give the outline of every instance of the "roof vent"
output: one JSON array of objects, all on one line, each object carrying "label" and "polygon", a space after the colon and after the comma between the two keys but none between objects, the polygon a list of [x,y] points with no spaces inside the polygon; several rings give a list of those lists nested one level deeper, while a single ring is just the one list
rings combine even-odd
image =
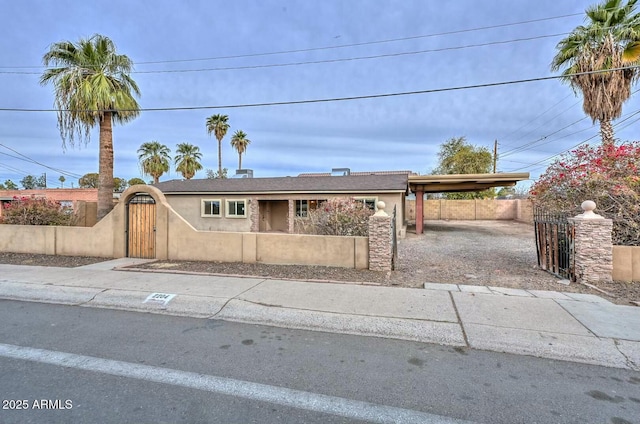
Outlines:
[{"label": "roof vent", "polygon": [[253,170],[251,169],[238,169],[237,168],[236,173],[232,178],[253,178]]},{"label": "roof vent", "polygon": [[350,174],[350,168],[332,168],[331,172],[331,176],[349,176]]}]

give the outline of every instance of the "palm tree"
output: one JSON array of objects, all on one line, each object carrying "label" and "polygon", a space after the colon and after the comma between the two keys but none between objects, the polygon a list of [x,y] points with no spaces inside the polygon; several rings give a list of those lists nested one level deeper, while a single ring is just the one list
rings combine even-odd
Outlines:
[{"label": "palm tree", "polygon": [[145,175],[149,175],[153,177],[153,183],[156,184],[159,182],[159,177],[164,173],[169,171],[170,161],[170,150],[167,146],[155,141],[143,143],[137,152],[141,165],[142,170]]},{"label": "palm tree", "polygon": [[240,130],[237,130],[233,135],[231,140],[231,144],[234,149],[238,152],[239,156],[239,162],[238,169],[242,169],[242,154],[246,152],[247,146],[252,142],[247,138],[247,134]]},{"label": "palm tree", "polygon": [[[563,69],[563,81],[569,83],[575,92],[580,91],[583,96],[583,108],[586,114],[600,123],[603,145],[614,145],[614,133],[611,121],[621,116],[623,103],[631,96],[631,87],[640,74],[639,69],[630,67],[640,65],[640,14],[634,12],[637,0],[628,0],[626,4],[622,4],[622,0],[608,0],[586,9],[586,24],[577,27],[564,39],[559,42],[556,48],[557,52],[551,64],[552,71]],[[587,74],[580,73],[625,68],[625,69],[603,73],[599,72]]]},{"label": "palm tree", "polygon": [[228,116],[221,114],[216,114],[206,119],[206,123],[207,131],[209,135],[214,134],[218,142],[218,174],[222,176],[221,146],[222,146],[221,142],[230,126],[228,123]]},{"label": "palm tree", "polygon": [[61,175],[58,180],[61,182],[61,188],[64,188],[64,183],[66,180],[66,178],[65,177]]},{"label": "palm tree", "polygon": [[54,86],[55,98],[55,105],[58,110],[58,125],[64,146],[66,141],[73,145],[77,137],[86,144],[90,137],[90,130],[97,124],[99,128],[99,168],[100,182],[98,190],[98,204],[97,217],[101,220],[113,207],[113,148],[112,123],[126,123],[139,115],[139,106],[134,97],[141,95],[138,86],[129,75],[133,67],[133,62],[125,55],[116,54],[116,47],[109,38],[97,34],[88,39],[82,39],[77,43],[64,41],[53,44],[43,58],[44,66],[53,66],[45,70],[40,79],[42,85],[52,82]]},{"label": "palm tree", "polygon": [[177,146],[174,162],[176,166],[176,171],[181,173],[184,178],[188,180],[192,178],[195,174],[195,173],[203,168],[202,164],[200,162],[202,155],[198,147],[188,143],[179,143]]}]

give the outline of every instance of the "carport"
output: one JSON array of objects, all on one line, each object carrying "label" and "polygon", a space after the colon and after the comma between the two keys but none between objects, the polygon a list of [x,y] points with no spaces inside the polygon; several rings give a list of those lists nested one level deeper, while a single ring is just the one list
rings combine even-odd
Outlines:
[{"label": "carport", "polygon": [[408,182],[410,191],[416,194],[416,234],[422,234],[423,230],[424,216],[423,203],[425,193],[467,192],[474,191],[480,191],[494,187],[499,187],[514,186],[517,182],[529,179],[529,173],[496,173],[492,174],[462,174],[440,175],[408,175]]}]

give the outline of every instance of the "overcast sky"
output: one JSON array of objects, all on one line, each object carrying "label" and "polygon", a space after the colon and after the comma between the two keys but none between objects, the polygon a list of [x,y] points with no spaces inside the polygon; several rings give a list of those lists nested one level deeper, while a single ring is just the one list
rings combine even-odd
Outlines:
[{"label": "overcast sky", "polygon": [[[93,129],[89,145],[63,148],[54,112],[11,111],[6,109],[53,109],[53,86],[39,86],[43,55],[52,43],[66,40],[76,42],[97,33],[107,36],[136,64],[133,76],[141,90],[140,106],[144,109],[169,109],[144,111],[131,123],[114,127],[115,163],[113,175],[127,179],[141,176],[136,152],[142,143],[156,139],[174,151],[177,143],[188,142],[201,147],[204,168],[217,169],[217,140],[207,135],[205,121],[210,114],[227,113],[231,127],[223,142],[223,165],[233,174],[239,159],[230,146],[231,134],[237,130],[246,132],[251,143],[243,159],[243,167],[253,169],[256,177],[296,175],[303,172],[327,172],[336,167],[348,167],[354,171],[409,170],[427,175],[436,165],[439,145],[452,137],[465,136],[470,143],[492,149],[494,140],[499,140],[499,172],[530,172],[533,180],[547,167],[545,160],[586,140],[599,143],[598,128],[583,114],[581,99],[557,79],[509,84],[514,81],[553,76],[549,68],[558,41],[583,21],[585,8],[594,2],[574,0],[453,0],[449,1],[415,0],[233,0],[133,1],[3,0],[0,17],[0,182],[21,180],[26,174],[47,174],[49,188],[59,186],[58,178],[64,170],[67,187],[83,174],[98,171],[98,128]],[[637,140],[635,112],[640,110],[638,99],[630,99],[616,128],[616,138]],[[408,93],[422,93],[318,103],[237,107],[243,105]],[[180,178],[173,168],[161,180]],[[482,88],[462,88],[495,83],[505,84]],[[205,178],[204,170],[195,178]]]}]

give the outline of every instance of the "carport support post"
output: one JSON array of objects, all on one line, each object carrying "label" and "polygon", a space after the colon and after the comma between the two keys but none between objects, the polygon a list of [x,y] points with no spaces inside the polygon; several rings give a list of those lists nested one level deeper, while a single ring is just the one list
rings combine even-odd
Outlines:
[{"label": "carport support post", "polygon": [[424,214],[424,209],[423,211],[424,203],[424,191],[416,191],[416,234],[423,234]]},{"label": "carport support post", "polygon": [[567,219],[574,226],[575,266],[575,274],[578,282],[591,283],[603,282],[607,283],[612,281],[613,264],[612,221],[594,213],[596,206],[594,201],[584,201],[581,206],[584,212],[576,217]]}]

